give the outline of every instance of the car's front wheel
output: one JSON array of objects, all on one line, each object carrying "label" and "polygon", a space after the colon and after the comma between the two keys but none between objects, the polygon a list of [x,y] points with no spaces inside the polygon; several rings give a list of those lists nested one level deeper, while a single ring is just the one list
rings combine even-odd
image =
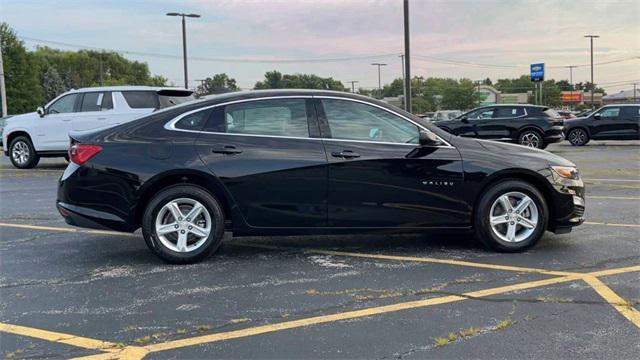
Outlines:
[{"label": "car's front wheel", "polygon": [[585,130],[580,128],[575,128],[577,129],[573,129],[568,133],[567,138],[571,144],[571,145],[576,146],[581,146],[586,145],[589,141],[589,136]]},{"label": "car's front wheel", "polygon": [[526,130],[520,134],[518,139],[518,143],[528,147],[541,149],[545,147],[542,135],[538,131],[534,130]]},{"label": "car's front wheel", "polygon": [[39,160],[39,156],[36,152],[34,147],[31,141],[28,137],[24,136],[19,136],[11,141],[9,148],[9,153],[10,159],[12,163],[16,168],[23,169],[29,169],[34,167],[38,164]]},{"label": "car's front wheel", "polygon": [[223,238],[224,226],[224,213],[218,200],[211,194],[202,188],[191,185],[177,185],[164,190],[153,197],[147,206],[142,221],[142,229],[145,240],[151,251],[167,262],[179,264],[191,263],[203,260],[212,255],[219,247]]},{"label": "car's front wheel", "polygon": [[497,251],[512,252],[522,251],[536,244],[540,239],[546,230],[548,219],[548,207],[543,196],[538,189],[526,182],[518,180],[507,180],[499,183],[490,188],[481,198],[475,215],[474,224],[479,240],[487,246]]}]

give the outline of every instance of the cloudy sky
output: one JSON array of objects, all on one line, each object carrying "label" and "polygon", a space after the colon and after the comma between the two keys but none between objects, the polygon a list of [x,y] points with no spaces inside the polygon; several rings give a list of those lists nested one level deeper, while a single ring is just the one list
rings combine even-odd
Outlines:
[{"label": "cloudy sky", "polygon": [[[377,73],[371,62],[389,63],[382,71],[382,81],[387,82],[401,75],[401,63],[398,56],[403,50],[402,0],[367,1],[363,0],[272,0],[268,1],[230,0],[148,0],[54,1],[0,0],[0,21],[7,21],[30,48],[40,44],[69,49],[78,47],[41,42],[45,41],[150,54],[146,55],[126,53],[126,57],[147,62],[153,74],[161,74],[177,85],[183,83],[181,56],[181,35],[179,18],[165,16],[165,12],[180,11],[202,14],[201,19],[189,19],[187,27],[190,62],[190,81],[223,72],[237,79],[240,87],[249,88],[263,77],[264,72],[275,69],[287,73],[313,73],[343,81],[358,80],[358,86],[368,88],[377,86]],[[627,83],[640,81],[640,2],[636,0],[411,0],[412,75],[478,79],[515,77],[528,72],[528,64],[535,62],[546,62],[548,69],[548,78],[569,79],[569,70],[562,66],[589,64],[589,43],[584,34],[597,34],[602,36],[595,41],[595,63],[614,62],[595,66],[595,80],[612,93],[632,86]],[[574,82],[589,80],[589,66],[574,68]],[[164,58],[153,54],[172,55]]]}]

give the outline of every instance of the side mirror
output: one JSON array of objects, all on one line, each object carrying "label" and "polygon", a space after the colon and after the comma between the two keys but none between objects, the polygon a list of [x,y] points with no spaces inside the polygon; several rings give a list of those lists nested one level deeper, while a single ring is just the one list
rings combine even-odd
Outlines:
[{"label": "side mirror", "polygon": [[469,123],[469,121],[467,117],[468,116],[463,116],[460,118],[461,122],[465,123]]},{"label": "side mirror", "polygon": [[41,106],[39,107],[38,107],[36,111],[41,118],[45,116],[45,111],[43,107]]},{"label": "side mirror", "polygon": [[433,147],[442,145],[442,141],[434,134],[430,132],[424,131],[420,131],[419,134],[419,144],[422,146],[428,146]]},{"label": "side mirror", "polygon": [[598,113],[597,113],[593,115],[593,118],[597,120],[600,120],[601,119],[601,115]]}]

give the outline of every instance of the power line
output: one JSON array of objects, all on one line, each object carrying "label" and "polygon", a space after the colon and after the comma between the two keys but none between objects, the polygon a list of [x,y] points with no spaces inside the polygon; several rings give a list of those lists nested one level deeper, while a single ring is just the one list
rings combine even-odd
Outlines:
[{"label": "power line", "polygon": [[[387,54],[378,54],[358,56],[333,58],[319,58],[297,59],[256,59],[234,58],[221,58],[199,57],[192,56],[189,58],[193,60],[214,62],[245,63],[303,63],[332,62],[351,61],[384,58],[396,56],[400,53],[389,53]],[[30,37],[20,36],[19,38],[25,41],[46,44],[78,48],[89,50],[102,51],[141,56],[163,58],[169,58],[173,59],[182,57],[177,55],[135,51],[104,48],[63,42],[39,39]]]}]

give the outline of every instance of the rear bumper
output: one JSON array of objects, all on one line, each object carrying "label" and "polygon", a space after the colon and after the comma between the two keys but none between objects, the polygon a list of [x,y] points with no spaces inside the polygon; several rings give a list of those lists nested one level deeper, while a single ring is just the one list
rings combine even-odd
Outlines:
[{"label": "rear bumper", "polygon": [[545,132],[543,136],[544,142],[547,143],[553,143],[562,141],[565,137],[565,135],[563,131],[563,127],[559,126],[555,126]]},{"label": "rear bumper", "polygon": [[137,228],[132,218],[133,201],[123,190],[127,188],[129,184],[123,179],[117,179],[94,168],[79,166],[71,162],[59,180],[56,207],[67,223],[74,226],[98,229],[106,229],[125,232],[134,232]]}]

